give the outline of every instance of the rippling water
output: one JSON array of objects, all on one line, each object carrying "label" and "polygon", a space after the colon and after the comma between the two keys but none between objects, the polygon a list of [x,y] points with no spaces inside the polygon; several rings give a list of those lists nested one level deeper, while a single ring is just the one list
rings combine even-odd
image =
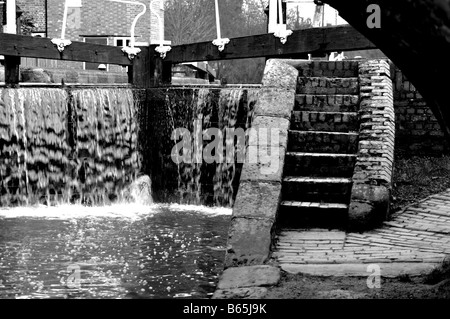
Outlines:
[{"label": "rippling water", "polygon": [[0,298],[180,298],[208,298],[214,291],[223,263],[228,225],[231,209],[173,205],[137,206],[133,205],[117,205],[93,208],[94,207],[68,206],[0,209]]}]

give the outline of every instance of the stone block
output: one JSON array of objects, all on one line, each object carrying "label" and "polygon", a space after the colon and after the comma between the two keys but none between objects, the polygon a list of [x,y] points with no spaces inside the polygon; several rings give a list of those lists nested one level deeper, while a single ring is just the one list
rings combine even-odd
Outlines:
[{"label": "stone block", "polygon": [[281,183],[249,182],[244,182],[246,181],[240,183],[238,192],[233,209],[233,217],[245,217],[262,218],[275,220],[279,203],[281,196]]},{"label": "stone block", "polygon": [[295,89],[273,88],[263,88],[260,92],[257,103],[255,107],[255,116],[261,115],[266,116],[270,116],[283,118],[290,119],[291,113],[294,107],[295,101]]},{"label": "stone block", "polygon": [[247,288],[240,288],[220,290],[220,289],[216,290],[213,295],[211,299],[263,299],[267,293],[267,288],[263,287],[249,287]]},{"label": "stone block", "polygon": [[[261,265],[269,258],[272,235],[272,228],[274,224],[273,219],[266,219],[244,218],[239,217],[232,219],[228,234],[227,250],[225,260],[225,268],[246,265]],[[222,289],[226,287],[218,287]],[[234,287],[227,287],[230,288],[236,288]]]},{"label": "stone block", "polygon": [[249,145],[246,150],[246,161],[243,168],[241,176],[241,181],[250,181],[281,182],[282,178],[286,149],[284,147],[274,146],[267,146],[263,145],[255,146]]},{"label": "stone block", "polygon": [[51,73],[41,68],[25,68],[21,70],[21,82],[38,83],[52,83],[52,78]]},{"label": "stone block", "polygon": [[218,286],[218,289],[231,289],[251,287],[257,287],[272,286],[278,284],[281,278],[280,269],[277,267],[266,265],[257,265],[259,266],[235,267],[226,269],[221,276]]},{"label": "stone block", "polygon": [[380,186],[364,184],[354,184],[352,188],[351,201],[349,208],[349,229],[351,230],[360,231],[374,228],[387,218],[387,215],[389,210],[390,190],[385,186]]},{"label": "stone block", "polygon": [[296,83],[298,75],[298,70],[294,67],[290,65],[283,60],[275,59],[269,59],[266,64],[263,78],[262,83],[264,87],[272,87],[283,88],[289,90],[296,90]]},{"label": "stone block", "polygon": [[250,129],[248,145],[254,146],[263,145],[270,145],[274,147],[286,147],[287,145],[288,132],[290,125],[290,120],[288,119],[268,116],[258,116],[253,120],[251,129]]}]

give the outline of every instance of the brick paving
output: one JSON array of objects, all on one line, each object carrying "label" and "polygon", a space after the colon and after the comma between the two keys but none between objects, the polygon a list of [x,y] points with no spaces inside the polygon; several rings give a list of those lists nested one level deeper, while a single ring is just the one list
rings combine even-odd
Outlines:
[{"label": "brick paving", "polygon": [[284,230],[279,234],[273,256],[281,266],[296,264],[341,264],[364,263],[441,263],[450,251],[450,189],[442,193],[432,196],[395,214],[379,228],[368,232],[360,233],[347,233],[343,231],[322,229]]}]

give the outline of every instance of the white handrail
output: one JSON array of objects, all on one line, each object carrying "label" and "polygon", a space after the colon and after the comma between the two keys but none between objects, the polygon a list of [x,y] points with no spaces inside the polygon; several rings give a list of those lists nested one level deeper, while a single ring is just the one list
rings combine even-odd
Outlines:
[{"label": "white handrail", "polygon": [[130,45],[131,48],[134,48],[135,42],[135,29],[137,22],[141,16],[145,14],[147,10],[147,6],[144,3],[131,1],[121,0],[109,0],[109,1],[122,3],[135,5],[139,5],[143,6],[143,11],[137,15],[136,16],[131,26],[130,34],[131,38]]},{"label": "white handrail", "polygon": [[219,51],[223,51],[225,47],[225,45],[229,43],[230,41],[230,39],[221,37],[220,18],[218,0],[215,0],[215,5],[216,23],[217,35],[217,39],[213,40],[213,45],[215,45],[218,47]]},{"label": "white handrail", "polygon": [[61,34],[61,39],[65,39],[65,35],[67,20],[68,9],[68,5],[67,0],[65,0],[64,3],[64,9],[63,18]]},{"label": "white handrail", "polygon": [[[153,6],[153,4],[155,0],[151,0],[150,5],[150,9],[153,14],[155,14],[158,20],[159,30],[159,44],[160,45],[155,48],[156,52],[160,53],[160,57],[164,60],[166,56],[169,51],[171,51],[170,41],[165,41],[164,38],[164,26],[160,15],[157,10],[152,10]],[[165,45],[165,44],[169,44],[170,45]],[[158,43],[157,40],[156,43]]]}]

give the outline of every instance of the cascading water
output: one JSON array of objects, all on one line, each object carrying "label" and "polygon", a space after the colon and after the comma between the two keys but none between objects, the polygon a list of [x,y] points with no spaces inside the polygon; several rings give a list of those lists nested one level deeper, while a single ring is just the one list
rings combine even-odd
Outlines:
[{"label": "cascading water", "polygon": [[[241,128],[244,133],[250,126],[253,108],[257,98],[257,90],[234,88],[219,89],[205,88],[191,89],[179,88],[165,91],[159,90],[154,96],[155,105],[152,105],[152,110],[148,121],[155,124],[149,131],[150,136],[160,142],[147,147],[153,148],[150,152],[151,166],[144,171],[150,171],[159,190],[165,190],[165,194],[158,194],[162,201],[179,201],[183,203],[202,204],[231,207],[235,197],[243,162],[237,162],[238,153],[244,151],[240,148],[245,141],[238,145],[237,138],[227,139],[227,129],[236,130]],[[170,156],[176,143],[180,142],[181,136],[176,140],[170,140],[175,129],[186,129],[190,134],[189,151],[183,161],[175,164]],[[205,151],[211,151],[214,161],[205,161]],[[232,149],[231,158],[227,158],[227,150]],[[220,136],[209,136],[208,132],[214,132]],[[224,152],[220,157],[217,152],[219,148]],[[168,199],[167,193],[174,196]],[[208,144],[215,144],[217,149]],[[164,175],[159,174],[164,170]]]},{"label": "cascading water", "polygon": [[0,89],[0,179],[0,206],[42,203],[78,202],[92,204],[101,204],[118,197],[125,186],[132,181],[138,171],[136,107],[131,89],[78,89],[25,88],[21,89]]},{"label": "cascading water", "polygon": [[[210,297],[215,288],[223,260],[230,209],[193,206],[120,204],[88,207],[92,204],[103,204],[120,196],[123,189],[141,172],[152,176],[152,188],[159,202],[175,202],[221,206],[231,206],[238,187],[242,164],[235,161],[206,163],[200,153],[191,152],[191,162],[175,164],[170,157],[175,142],[169,138],[175,129],[183,127],[194,135],[206,136],[207,129],[249,128],[258,93],[258,89],[218,88],[133,90],[126,88],[103,89],[81,88],[25,88],[0,90],[0,298],[157,298]],[[36,203],[61,204],[56,206],[4,208]],[[229,146],[237,150],[238,144],[223,139],[224,150]],[[212,141],[204,139],[196,147],[204,149]],[[80,277],[78,282],[70,279],[78,269]],[[84,205],[60,205],[63,203],[75,203]]]}]

